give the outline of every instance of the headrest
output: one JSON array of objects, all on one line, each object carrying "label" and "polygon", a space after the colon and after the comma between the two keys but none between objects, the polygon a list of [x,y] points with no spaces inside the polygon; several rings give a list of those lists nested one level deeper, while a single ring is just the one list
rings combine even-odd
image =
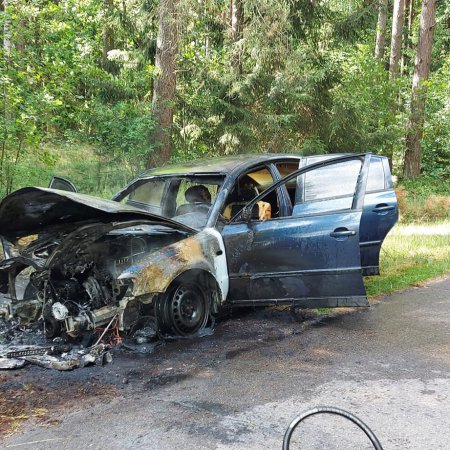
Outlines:
[{"label": "headrest", "polygon": [[239,193],[239,197],[240,201],[250,201],[256,197],[257,193],[254,188],[249,188],[251,189],[240,189]]},{"label": "headrest", "polygon": [[185,198],[188,203],[190,203],[207,202],[209,197],[209,202],[211,197],[208,190],[204,185],[195,185],[197,186],[192,186],[186,190],[185,194]]}]

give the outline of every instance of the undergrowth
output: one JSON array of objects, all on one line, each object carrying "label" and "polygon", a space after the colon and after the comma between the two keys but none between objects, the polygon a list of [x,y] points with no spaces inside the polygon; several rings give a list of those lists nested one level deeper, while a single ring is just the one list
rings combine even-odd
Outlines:
[{"label": "undergrowth", "polygon": [[440,221],[450,219],[450,184],[449,180],[441,178],[422,175],[422,176],[412,180],[405,180],[401,182],[396,190],[400,213],[400,220],[405,223],[417,223],[425,221]]},{"label": "undergrowth", "polygon": [[368,295],[372,297],[377,295],[390,293],[424,281],[450,272],[450,221],[437,224],[430,224],[426,226],[404,225],[400,224],[396,226],[386,238],[382,247],[380,258],[380,267],[381,275],[376,277],[366,277],[365,282]]}]

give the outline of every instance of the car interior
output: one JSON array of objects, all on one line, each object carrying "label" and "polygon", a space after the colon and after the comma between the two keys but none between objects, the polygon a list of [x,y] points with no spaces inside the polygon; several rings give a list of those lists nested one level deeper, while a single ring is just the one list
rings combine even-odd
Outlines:
[{"label": "car interior", "polygon": [[[248,173],[240,177],[228,197],[222,215],[226,220],[230,220],[234,217],[253,199],[273,183],[273,179],[270,173],[265,167]],[[256,202],[252,210],[252,218],[255,220],[266,220],[278,216],[279,212],[278,198],[276,192],[272,192],[265,197],[263,201]]]}]

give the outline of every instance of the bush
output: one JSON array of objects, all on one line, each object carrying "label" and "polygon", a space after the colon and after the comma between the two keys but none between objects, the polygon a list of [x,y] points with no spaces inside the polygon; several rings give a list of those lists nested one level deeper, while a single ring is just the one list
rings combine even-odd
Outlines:
[{"label": "bush", "polygon": [[405,180],[397,187],[396,192],[400,214],[400,221],[405,222],[433,221],[450,219],[450,188],[449,184],[438,178],[427,176],[422,176],[412,180]]},{"label": "bush", "polygon": [[450,217],[450,196],[445,196],[431,195],[427,200],[426,198],[423,208],[425,218],[430,220],[437,219],[445,219]]}]

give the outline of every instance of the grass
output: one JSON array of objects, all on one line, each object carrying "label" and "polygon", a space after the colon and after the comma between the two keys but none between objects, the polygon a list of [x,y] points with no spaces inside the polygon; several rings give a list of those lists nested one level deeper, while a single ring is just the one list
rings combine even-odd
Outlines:
[{"label": "grass", "polygon": [[400,212],[401,221],[407,223],[422,223],[428,221],[446,221],[450,220],[450,184],[447,177],[435,177],[424,175],[411,180],[404,180],[397,186],[396,191]]},{"label": "grass", "polygon": [[420,284],[426,280],[450,273],[450,221],[425,225],[397,225],[386,238],[381,251],[380,260],[381,275],[377,277],[366,277],[365,282],[367,293],[370,297],[386,294],[414,285]]}]

